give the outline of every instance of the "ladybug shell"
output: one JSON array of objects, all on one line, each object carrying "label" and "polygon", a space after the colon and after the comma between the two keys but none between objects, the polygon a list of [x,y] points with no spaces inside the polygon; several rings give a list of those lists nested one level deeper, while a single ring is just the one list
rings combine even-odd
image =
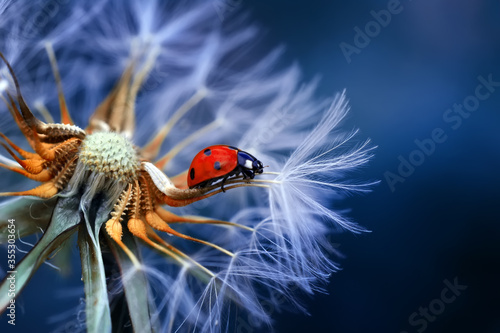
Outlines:
[{"label": "ladybug shell", "polygon": [[189,169],[187,180],[189,188],[195,187],[211,180],[215,181],[217,178],[221,178],[234,171],[238,164],[238,149],[234,147],[223,145],[214,145],[201,150],[193,159]]}]

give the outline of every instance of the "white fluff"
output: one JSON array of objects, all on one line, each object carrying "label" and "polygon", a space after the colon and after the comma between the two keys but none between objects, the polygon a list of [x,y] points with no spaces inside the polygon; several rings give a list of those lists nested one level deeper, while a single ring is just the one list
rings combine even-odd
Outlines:
[{"label": "white fluff", "polygon": [[[136,59],[138,71],[152,54],[157,54],[156,62],[137,99],[137,130],[133,141],[142,146],[189,98],[199,97],[198,101],[175,126],[162,148],[162,154],[202,127],[212,123],[213,129],[181,151],[166,168],[166,176],[148,162],[143,164],[157,186],[172,186],[168,178],[186,169],[197,152],[211,144],[230,144],[249,152],[268,166],[264,171],[278,172],[280,175],[256,175],[256,180],[271,180],[270,189],[240,188],[197,203],[180,211],[219,219],[227,219],[251,229],[204,225],[182,225],[179,230],[189,235],[210,241],[234,253],[232,258],[216,250],[170,236],[167,240],[216,274],[216,278],[199,278],[190,265],[178,266],[148,251],[144,252],[144,264],[159,313],[155,314],[165,332],[197,331],[204,332],[232,331],[239,325],[257,325],[272,322],[262,303],[277,309],[287,305],[306,311],[294,296],[301,291],[307,293],[318,291],[337,267],[328,257],[333,250],[327,239],[333,232],[343,229],[357,233],[365,230],[334,210],[335,202],[347,192],[365,192],[373,183],[356,183],[349,180],[350,172],[365,164],[373,154],[369,142],[355,143],[355,132],[347,133],[338,128],[348,109],[345,91],[326,101],[314,97],[317,80],[307,84],[302,82],[299,68],[295,65],[280,71],[275,70],[283,50],[278,49],[258,59],[252,51],[252,41],[258,30],[235,19],[221,20],[212,2],[134,1],[107,0],[58,3],[58,12],[38,29],[30,19],[47,5],[45,1],[0,2],[0,49],[12,63],[28,104],[38,101],[46,105],[58,122],[56,87],[43,46],[47,40],[54,45],[69,109],[77,125],[84,128],[90,115],[118,79],[131,58]],[[15,137],[14,125],[4,105],[0,105],[1,130]],[[74,187],[85,180],[85,171],[78,167]],[[124,188],[120,185],[110,189],[115,197]],[[244,314],[236,318],[231,316],[235,307]],[[4,81],[0,81],[0,91],[5,90]]]}]

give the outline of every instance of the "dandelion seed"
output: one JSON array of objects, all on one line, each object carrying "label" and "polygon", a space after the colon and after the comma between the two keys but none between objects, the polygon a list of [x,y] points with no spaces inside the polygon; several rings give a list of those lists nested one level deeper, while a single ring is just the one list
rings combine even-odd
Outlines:
[{"label": "dandelion seed", "polygon": [[[328,101],[316,101],[313,95],[316,82],[299,88],[300,74],[296,67],[268,76],[280,56],[277,50],[247,69],[240,58],[257,30],[246,27],[226,33],[220,26],[215,9],[201,1],[191,7],[150,1],[146,4],[108,0],[89,4],[61,3],[60,12],[39,28],[29,23],[30,12],[43,2],[9,2],[0,6],[0,17],[18,14],[20,19],[0,20],[0,59],[0,94],[4,103],[0,117],[10,114],[11,120],[4,122],[17,127],[24,140],[8,125],[2,125],[0,167],[41,184],[24,190],[6,183],[0,196],[36,197],[38,201],[22,198],[5,202],[0,208],[3,221],[15,216],[19,224],[18,238],[43,230],[43,236],[17,265],[19,294],[38,267],[72,235],[77,234],[85,293],[85,328],[92,332],[118,330],[130,324],[135,331],[183,332],[188,331],[213,332],[234,331],[238,321],[230,317],[234,308],[247,312],[255,325],[270,324],[272,320],[261,304],[263,300],[278,308],[277,294],[295,308],[305,312],[296,294],[317,292],[338,266],[327,257],[333,250],[326,237],[342,228],[359,234],[364,229],[332,209],[332,202],[347,192],[366,192],[373,183],[351,183],[346,176],[369,160],[373,152],[368,141],[352,145],[355,132],[344,134],[338,128],[348,109],[345,92]],[[0,285],[0,308],[4,309],[9,302],[6,279]],[[129,318],[131,323],[111,322],[119,310],[118,318]],[[198,202],[208,202],[202,211],[195,208]],[[208,168],[203,156],[213,154]],[[226,154],[214,156],[218,148]],[[59,116],[48,113],[58,108]]]}]

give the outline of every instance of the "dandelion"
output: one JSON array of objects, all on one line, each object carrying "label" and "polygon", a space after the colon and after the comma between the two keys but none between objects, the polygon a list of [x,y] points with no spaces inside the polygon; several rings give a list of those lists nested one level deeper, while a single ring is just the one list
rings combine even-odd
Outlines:
[{"label": "dandelion", "polygon": [[[41,238],[15,267],[17,293],[21,292],[39,266],[53,255],[70,236],[77,234],[85,293],[85,329],[92,332],[120,331],[113,314],[122,310],[136,332],[213,332],[236,331],[241,324],[233,313],[244,313],[247,325],[270,325],[272,320],[262,302],[277,308],[284,307],[283,300],[297,310],[304,311],[299,295],[316,293],[338,267],[329,257],[334,250],[327,239],[342,228],[359,234],[364,229],[332,209],[333,202],[348,192],[367,192],[373,183],[349,182],[348,173],[367,163],[373,153],[368,141],[353,144],[356,131],[345,133],[338,128],[348,109],[345,91],[326,101],[314,99],[315,82],[301,87],[298,68],[275,70],[280,52],[276,51],[248,66],[254,55],[249,51],[256,29],[236,20],[220,19],[213,4],[201,2],[179,5],[154,1],[142,3],[107,0],[88,3],[27,1],[7,2],[0,4],[0,59],[0,94],[5,106],[1,110],[2,125],[0,167],[39,184],[26,183],[20,178],[4,183],[0,196],[16,196],[0,206],[2,243],[7,243],[7,219],[16,218],[18,239],[44,230]],[[253,178],[235,173],[219,182],[205,182],[200,186],[188,187],[189,165],[200,149],[219,143],[240,147],[263,162]],[[9,303],[7,277],[0,285],[0,309],[5,309]],[[126,307],[112,306],[122,300]],[[60,109],[58,116],[48,110]]]}]

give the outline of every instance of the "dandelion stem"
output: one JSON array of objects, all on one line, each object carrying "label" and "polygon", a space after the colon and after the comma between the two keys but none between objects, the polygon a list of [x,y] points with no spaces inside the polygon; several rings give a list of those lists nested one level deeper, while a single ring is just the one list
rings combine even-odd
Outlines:
[{"label": "dandelion stem", "polygon": [[194,141],[195,141],[203,136],[207,133],[218,127],[221,123],[217,120],[215,120],[190,135],[175,146],[166,154],[155,163],[155,166],[159,168],[160,170],[163,169],[167,162],[171,160],[174,157],[187,146]]},{"label": "dandelion stem", "polygon": [[165,139],[168,135],[174,126],[184,115],[204,98],[208,93],[206,88],[202,87],[195,92],[192,97],[187,100],[178,110],[176,110],[170,119],[156,135],[153,139],[142,148],[141,152],[145,157],[149,159],[153,159],[157,157],[159,150]]},{"label": "dandelion stem", "polygon": [[94,112],[90,117],[88,126],[86,130],[87,134],[97,131],[116,131],[130,136],[133,132],[135,124],[135,105],[131,104],[130,87],[134,70],[135,63],[131,61],[124,71],[118,82],[113,89],[101,103],[97,107]]},{"label": "dandelion stem", "polygon": [[155,211],[165,222],[169,223],[180,223],[203,224],[213,224],[228,225],[242,228],[250,231],[254,231],[253,229],[239,224],[226,221],[212,219],[208,219],[204,217],[198,216],[180,216],[173,213],[158,206]]},{"label": "dandelion stem", "polygon": [[[225,184],[238,184],[241,186],[246,186],[263,187],[268,188],[271,186],[261,185],[256,184],[254,183],[275,184],[281,184],[281,182],[272,180],[263,180],[251,179],[253,180],[244,179],[241,175],[240,177],[236,177],[230,180],[225,182]],[[216,188],[220,186],[220,183],[217,184],[212,187]],[[225,187],[224,190],[230,189],[234,187]]]},{"label": "dandelion stem", "polygon": [[170,223],[181,223],[198,224],[202,224],[221,225],[230,226],[240,228],[249,231],[253,232],[256,230],[252,228],[247,226],[232,222],[227,221],[217,220],[206,219],[202,217],[194,216],[188,216],[190,215],[182,217],[190,219],[188,220],[171,221]]},{"label": "dandelion stem", "polygon": [[146,77],[150,72],[154,65],[157,57],[159,53],[159,49],[155,47],[149,55],[147,59],[140,72],[136,74],[131,85],[129,94],[133,100],[131,102],[135,105],[135,98],[139,89],[144,81]]},{"label": "dandelion stem", "polygon": [[42,103],[40,102],[36,102],[34,106],[35,108],[41,115],[45,121],[45,122],[50,123],[55,123],[55,122],[52,116],[45,105]]},{"label": "dandelion stem", "polygon": [[138,269],[142,266],[137,258],[123,242],[119,239],[114,239],[114,240],[122,249],[125,252],[132,262],[135,268]]},{"label": "dandelion stem", "polygon": [[267,185],[263,185],[248,183],[239,183],[241,184],[232,185],[224,188],[224,191],[221,189],[211,192],[203,196],[203,198],[206,198],[219,193],[236,188],[241,187],[245,187],[249,186],[254,187],[269,188],[271,187]]},{"label": "dandelion stem", "polygon": [[[154,230],[140,219],[130,219],[128,223],[128,227],[130,232],[137,237],[141,239],[146,243],[152,247],[167,255],[171,258],[175,260],[183,266],[187,266],[187,262],[181,258],[187,259],[193,263],[203,271],[213,278],[215,274],[199,263],[171,245],[165,242],[162,238],[158,236]],[[152,238],[159,243],[156,243],[148,237],[152,237]]]},{"label": "dandelion stem", "polygon": [[67,124],[73,125],[74,124],[69,113],[65,99],[62,87],[62,82],[59,71],[54,51],[52,45],[53,44],[49,42],[45,42],[45,48],[47,53],[50,61],[53,73],[55,79],[58,92],[59,106],[60,104],[61,122]]},{"label": "dandelion stem", "polygon": [[18,164],[11,160],[0,154],[0,162],[2,165],[0,166],[4,167],[6,166],[8,167],[7,169],[18,167]]},{"label": "dandelion stem", "polygon": [[171,245],[166,242],[159,236],[150,228],[149,227],[148,233],[157,241],[161,243],[164,247],[170,251],[175,253],[175,257],[177,257],[179,262],[184,265],[187,263],[178,257],[180,257],[184,258],[191,262],[197,267],[199,268],[210,276],[215,278],[215,273],[214,273],[204,266],[192,258],[188,255]]},{"label": "dandelion stem", "polygon": [[2,133],[0,131],[0,137],[1,137],[20,155],[24,158],[27,159],[40,159],[40,157],[39,155],[34,153],[28,152],[22,149],[16,145],[7,137]]},{"label": "dandelion stem", "polygon": [[282,174],[278,172],[274,172],[268,171],[267,172],[263,172],[262,175],[280,175]]},{"label": "dandelion stem", "polygon": [[150,226],[152,226],[154,229],[162,231],[184,239],[200,243],[218,250],[227,255],[233,257],[235,254],[213,243],[206,241],[193,237],[186,235],[171,228],[166,221],[155,212],[147,212],[145,216],[146,220]]},{"label": "dandelion stem", "polygon": [[[258,179],[246,179],[242,176],[236,176],[238,177],[234,177],[224,183],[227,184],[231,184],[236,183],[243,182],[247,184],[256,183],[263,183],[276,184],[280,184],[283,182],[274,180]],[[263,173],[264,175],[268,173]],[[278,174],[279,176],[279,173],[275,173]]]},{"label": "dandelion stem", "polygon": [[269,180],[259,180],[255,179],[250,181],[252,182],[250,183],[262,183],[275,184],[279,184],[283,183],[281,181]]},{"label": "dandelion stem", "polygon": [[[149,245],[158,250],[166,254],[170,257],[177,261],[182,265],[185,265],[186,263],[181,257],[177,255],[172,251],[170,249],[160,245],[154,242],[150,239],[146,237],[141,237],[141,239]],[[158,238],[160,238],[159,235]]]}]

